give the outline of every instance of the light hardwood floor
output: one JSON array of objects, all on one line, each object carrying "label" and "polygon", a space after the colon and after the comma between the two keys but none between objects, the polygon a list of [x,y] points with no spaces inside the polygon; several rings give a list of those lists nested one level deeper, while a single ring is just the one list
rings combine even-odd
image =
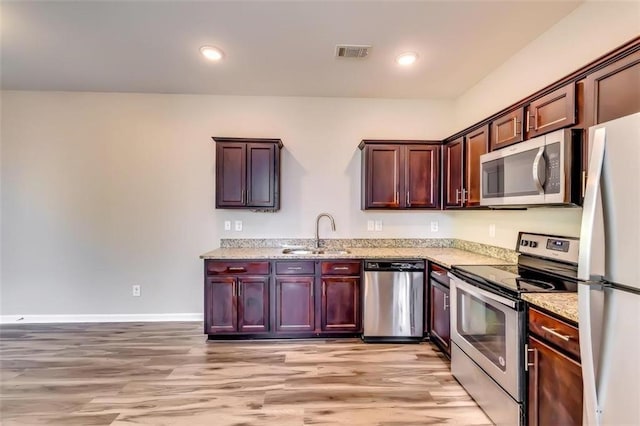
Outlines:
[{"label": "light hardwood floor", "polygon": [[448,361],[428,343],[417,345],[378,344],[368,345],[354,339],[338,340],[206,342],[200,323],[121,323],[113,324],[18,325],[0,326],[0,422],[3,426],[52,424],[57,425],[340,425],[488,425],[490,421],[450,374]]}]

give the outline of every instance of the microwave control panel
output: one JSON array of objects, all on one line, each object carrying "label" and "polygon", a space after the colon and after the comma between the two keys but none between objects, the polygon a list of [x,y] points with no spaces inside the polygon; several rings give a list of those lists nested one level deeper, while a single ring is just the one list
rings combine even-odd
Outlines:
[{"label": "microwave control panel", "polygon": [[546,174],[545,193],[549,194],[560,193],[561,181],[561,166],[562,162],[561,160],[560,143],[556,142],[545,146]]}]

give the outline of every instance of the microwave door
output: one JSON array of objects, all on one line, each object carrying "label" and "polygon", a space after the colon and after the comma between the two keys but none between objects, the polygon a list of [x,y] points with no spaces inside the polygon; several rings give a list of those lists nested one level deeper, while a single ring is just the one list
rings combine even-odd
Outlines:
[{"label": "microwave door", "polygon": [[[491,153],[483,158],[481,167],[482,177],[482,205],[510,205],[544,203],[544,187],[546,180],[546,174],[547,162],[545,152],[544,137],[540,137],[518,145],[512,149],[505,149]],[[494,158],[489,157],[492,154]]]}]

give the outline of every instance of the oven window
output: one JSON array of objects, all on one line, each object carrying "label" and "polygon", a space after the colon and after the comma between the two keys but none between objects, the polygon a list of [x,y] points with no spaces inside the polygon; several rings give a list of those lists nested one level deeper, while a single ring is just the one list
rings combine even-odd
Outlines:
[{"label": "oven window", "polygon": [[495,365],[503,371],[506,371],[506,317],[504,312],[461,290],[457,292],[457,333],[480,352]]}]

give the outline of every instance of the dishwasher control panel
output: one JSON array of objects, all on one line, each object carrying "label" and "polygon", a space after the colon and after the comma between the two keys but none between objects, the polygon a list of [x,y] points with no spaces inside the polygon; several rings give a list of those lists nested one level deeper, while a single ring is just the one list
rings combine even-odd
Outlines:
[{"label": "dishwasher control panel", "polygon": [[365,260],[364,270],[385,271],[415,271],[413,270],[421,271],[425,270],[425,261],[407,260]]}]

